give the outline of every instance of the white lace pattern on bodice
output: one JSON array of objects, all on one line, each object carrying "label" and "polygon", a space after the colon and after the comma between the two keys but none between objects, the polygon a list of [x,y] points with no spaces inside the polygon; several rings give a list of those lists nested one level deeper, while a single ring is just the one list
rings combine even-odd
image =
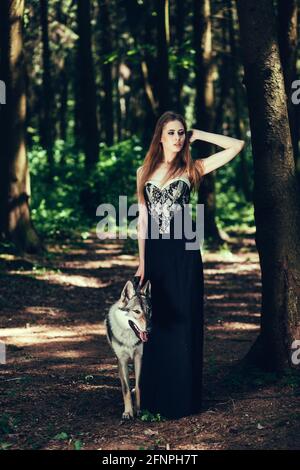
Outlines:
[{"label": "white lace pattern on bodice", "polygon": [[146,181],[144,189],[147,208],[149,213],[156,221],[159,227],[159,233],[169,233],[170,225],[172,219],[176,211],[180,210],[183,206],[189,202],[191,184],[188,178],[184,176],[182,176],[170,180],[162,186],[161,186],[153,180]]}]

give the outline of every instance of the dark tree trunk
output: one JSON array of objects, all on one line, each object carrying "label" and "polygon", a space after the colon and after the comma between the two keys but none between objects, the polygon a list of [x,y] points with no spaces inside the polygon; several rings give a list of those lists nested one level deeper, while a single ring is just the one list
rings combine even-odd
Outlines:
[{"label": "dark tree trunk", "polygon": [[60,87],[61,91],[60,96],[59,121],[59,128],[60,138],[65,142],[67,138],[67,112],[68,90],[69,83],[68,78],[68,71],[67,64],[65,59],[62,70],[60,72]]},{"label": "dark tree trunk", "polygon": [[113,144],[114,131],[113,126],[114,121],[113,116],[113,95],[112,72],[112,67],[111,62],[105,62],[103,59],[109,55],[112,51],[111,22],[109,12],[109,0],[99,0],[99,20],[100,40],[100,54],[102,59],[100,64],[101,70],[102,84],[104,95],[101,101],[100,113],[102,126],[104,127],[106,144],[111,145]]},{"label": "dark tree trunk", "polygon": [[0,106],[0,125],[1,133],[0,156],[0,233],[15,243],[17,247],[26,252],[36,252],[41,250],[42,245],[33,227],[30,215],[29,201],[30,197],[30,187],[28,163],[26,152],[25,137],[26,105],[23,45],[23,23],[24,1],[8,0],[1,0],[0,5],[0,79],[6,83],[7,98],[6,104]]},{"label": "dark tree trunk", "polygon": [[[66,142],[67,136],[67,132],[68,128],[67,121],[68,101],[69,89],[69,77],[72,76],[71,73],[70,63],[71,61],[69,56],[62,58],[60,65],[60,70],[58,76],[58,85],[57,87],[59,91],[59,104],[57,108],[58,115],[56,119],[57,121],[57,133],[62,140]],[[57,21],[65,27],[66,27],[67,23],[67,19],[66,15],[63,11],[61,2],[58,2],[56,6],[56,13]]]},{"label": "dark tree trunk", "polygon": [[[213,70],[212,57],[212,38],[211,21],[210,0],[194,0],[194,35],[195,63],[196,72],[195,83],[196,90],[195,107],[195,117],[196,123],[194,127],[211,132],[214,118],[213,111],[214,102],[213,79],[212,74]],[[215,193],[215,179],[214,172],[207,174],[200,186],[198,197],[198,203],[204,204],[205,228],[205,238],[211,238],[216,244],[223,243],[222,239],[215,221],[216,204]],[[211,144],[205,142],[201,142],[196,144],[199,152],[199,158],[207,157],[213,152]]]},{"label": "dark tree trunk", "polygon": [[256,243],[259,255],[262,275],[262,288],[261,333],[245,359],[251,364],[272,371],[281,371],[291,365],[292,342],[300,337],[300,245],[299,240],[300,228],[299,185],[296,177],[285,95],[284,82],[280,61],[276,24],[272,0],[237,0],[242,45],[244,56],[245,82],[247,89],[254,164],[254,203],[256,227]]},{"label": "dark tree trunk", "polygon": [[168,33],[169,24],[167,15],[169,4],[168,0],[157,0],[156,4],[157,18],[157,79],[156,94],[158,102],[158,111],[160,115],[169,109],[170,105],[169,82],[169,69],[168,48],[169,44]]},{"label": "dark tree trunk", "polygon": [[[229,0],[228,10],[229,16],[229,31],[231,55],[232,59],[231,64],[231,74],[233,90],[234,116],[235,132],[236,138],[244,140],[243,123],[241,117],[240,82],[238,70],[239,64],[237,53],[237,46],[236,48],[237,39],[235,35],[234,26],[236,22],[236,18],[234,18],[234,13],[236,13],[235,4],[232,0]],[[236,176],[237,190],[242,189],[246,200],[251,202],[252,198],[252,194],[250,186],[250,181],[248,168],[246,158],[246,151],[242,150],[239,155],[238,166],[239,170]]]},{"label": "dark tree trunk", "polygon": [[[178,56],[181,57],[181,53],[183,49],[184,39],[184,32],[185,20],[187,13],[186,3],[181,0],[176,0],[175,4],[176,8],[175,14],[176,42]],[[181,65],[176,69],[175,84],[175,106],[176,111],[183,115],[185,115],[183,100],[183,88],[184,82],[186,78],[186,73],[183,67]]]},{"label": "dark tree trunk", "polygon": [[48,0],[40,0],[40,16],[42,35],[42,43],[43,47],[42,51],[43,63],[43,86],[42,99],[40,104],[41,106],[41,143],[46,149],[48,160],[50,178],[53,179],[54,169],[54,157],[53,153],[54,139],[54,130],[53,107],[54,97],[52,89],[51,73],[50,68],[50,50],[49,45],[48,22]]},{"label": "dark tree trunk", "polygon": [[219,94],[216,97],[217,104],[214,124],[216,132],[223,133],[223,122],[226,117],[225,113],[225,109],[229,107],[230,87],[230,62],[231,62],[229,41],[228,37],[229,33],[228,22],[228,16],[227,11],[228,10],[224,9],[222,14],[221,25],[221,40],[222,48],[219,60],[219,67],[218,72],[219,80],[215,91]]},{"label": "dark tree trunk", "polygon": [[[148,31],[150,21],[151,17],[149,11],[151,4],[139,4],[134,0],[123,0],[123,4],[126,17],[130,32],[134,41],[134,48],[139,51],[138,62],[136,66],[138,70],[138,76],[136,80],[132,85],[142,87],[142,97],[137,109],[130,109],[135,116],[130,118],[136,133],[139,133],[145,141],[151,140],[152,134],[150,130],[154,128],[157,116],[158,103],[155,97],[154,87],[150,75],[150,71],[155,68],[151,61],[151,57],[144,45],[150,41],[152,41],[152,37],[147,34],[153,30]],[[139,17],[139,23],[135,20]],[[130,94],[132,98],[133,93]]]},{"label": "dark tree trunk", "polygon": [[77,11],[78,33],[79,37],[78,42],[78,65],[79,83],[80,87],[78,91],[79,95],[77,97],[79,108],[80,129],[82,142],[82,147],[84,151],[86,159],[86,168],[89,170],[98,161],[99,141],[96,106],[96,92],[92,52],[91,39],[90,4],[90,0],[78,0]]},{"label": "dark tree trunk", "polygon": [[295,162],[297,162],[299,155],[299,150],[298,146],[299,140],[299,123],[297,123],[296,106],[291,102],[292,86],[292,82],[297,79],[297,71],[296,66],[297,56],[298,34],[297,15],[298,17],[298,4],[297,0],[278,0],[278,38],[281,63],[283,68],[285,88],[287,99],[288,113],[293,146]]}]

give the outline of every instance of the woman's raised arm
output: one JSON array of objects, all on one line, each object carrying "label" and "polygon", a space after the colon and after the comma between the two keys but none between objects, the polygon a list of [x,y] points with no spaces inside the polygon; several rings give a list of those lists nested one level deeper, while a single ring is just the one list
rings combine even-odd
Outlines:
[{"label": "woman's raised arm", "polygon": [[[190,138],[190,143],[196,140],[201,140],[217,145],[224,148],[225,150],[220,151],[206,158],[200,159],[202,166],[204,170],[204,175],[221,167],[230,161],[243,149],[245,142],[241,140],[227,136],[216,134],[195,129],[192,129],[193,132]],[[194,160],[196,165],[198,160]]]}]

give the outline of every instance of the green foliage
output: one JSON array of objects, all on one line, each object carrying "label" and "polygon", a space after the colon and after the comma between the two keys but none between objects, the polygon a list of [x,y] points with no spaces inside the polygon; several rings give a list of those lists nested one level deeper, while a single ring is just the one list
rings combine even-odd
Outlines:
[{"label": "green foliage", "polygon": [[153,414],[147,410],[142,410],[140,417],[140,418],[142,421],[151,422],[158,422],[165,421],[166,418],[165,418],[158,413],[157,414]]},{"label": "green foliage", "polygon": [[[84,155],[80,152],[75,152],[72,143],[56,140],[54,151],[54,176],[50,178],[46,152],[38,143],[38,136],[33,136],[34,143],[29,153],[32,193],[32,216],[38,232],[46,238],[53,238],[62,239],[74,237],[88,238],[91,229],[95,230],[100,219],[96,215],[96,209],[100,204],[105,203],[111,204],[115,209],[116,225],[119,226],[119,196],[127,196],[127,209],[132,203],[137,203],[136,192],[136,168],[142,164],[146,151],[142,146],[138,137],[134,136],[109,147],[102,142],[99,147],[99,157],[93,169],[87,171],[84,162]],[[253,204],[247,201],[241,190],[236,190],[240,162],[234,160],[228,165],[219,169],[216,178],[217,210],[216,219],[221,228],[234,228],[242,229],[254,225]],[[138,248],[136,240],[130,240],[127,245],[131,253],[136,253]],[[194,216],[197,196],[194,192],[191,198]],[[128,223],[133,219],[129,218]]]},{"label": "green foliage", "polygon": [[58,440],[67,440],[68,438],[68,434],[64,432],[62,432],[60,433],[56,435],[55,435],[53,439]]},{"label": "green foliage", "polygon": [[56,141],[54,156],[55,164],[53,181],[50,180],[46,152],[36,143],[29,152],[29,160],[31,177],[32,195],[31,207],[33,220],[38,231],[46,238],[55,238],[62,239],[67,237],[78,236],[84,239],[88,238],[91,225],[94,229],[98,221],[96,217],[96,209],[100,203],[111,203],[116,209],[116,216],[118,222],[118,215],[119,195],[128,196],[128,206],[136,201],[136,169],[141,164],[144,155],[139,140],[135,137],[109,147],[104,144],[100,144],[98,163],[88,174],[84,164],[84,156],[80,151],[76,154],[71,144],[66,143],[60,140]]},{"label": "green foliage", "polygon": [[74,450],[81,450],[83,446],[83,444],[80,440],[76,440],[74,443]]},{"label": "green foliage", "polygon": [[1,450],[5,450],[9,449],[12,445],[12,444],[5,442],[0,442],[0,448]]},{"label": "green foliage", "polygon": [[11,419],[9,415],[5,414],[2,414],[0,417],[0,433],[3,434],[8,434],[12,429]]},{"label": "green foliage", "polygon": [[[242,229],[252,227],[254,226],[254,211],[252,201],[247,201],[245,196],[241,188],[240,189],[241,183],[240,154],[235,159],[228,164],[218,169],[216,173],[216,199],[217,203],[216,220],[219,226],[224,229],[228,227]],[[245,156],[247,169],[249,173],[251,183],[252,181],[252,157],[249,149]]]}]

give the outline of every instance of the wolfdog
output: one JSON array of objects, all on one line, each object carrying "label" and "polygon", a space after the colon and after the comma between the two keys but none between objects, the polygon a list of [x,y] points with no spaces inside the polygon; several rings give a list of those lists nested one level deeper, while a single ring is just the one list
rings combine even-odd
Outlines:
[{"label": "wolfdog", "polygon": [[143,350],[143,343],[147,341],[150,331],[151,311],[151,284],[149,279],[142,287],[137,286],[139,277],[135,276],[133,281],[128,280],[123,289],[119,300],[111,306],[105,320],[106,333],[108,341],[114,352],[118,360],[119,374],[121,382],[124,405],[124,411],[122,415],[122,421],[133,419],[134,415],[129,381],[128,364],[129,359],[134,360],[135,384],[134,394],[135,394],[136,415],[140,416],[140,392],[139,383]]}]

